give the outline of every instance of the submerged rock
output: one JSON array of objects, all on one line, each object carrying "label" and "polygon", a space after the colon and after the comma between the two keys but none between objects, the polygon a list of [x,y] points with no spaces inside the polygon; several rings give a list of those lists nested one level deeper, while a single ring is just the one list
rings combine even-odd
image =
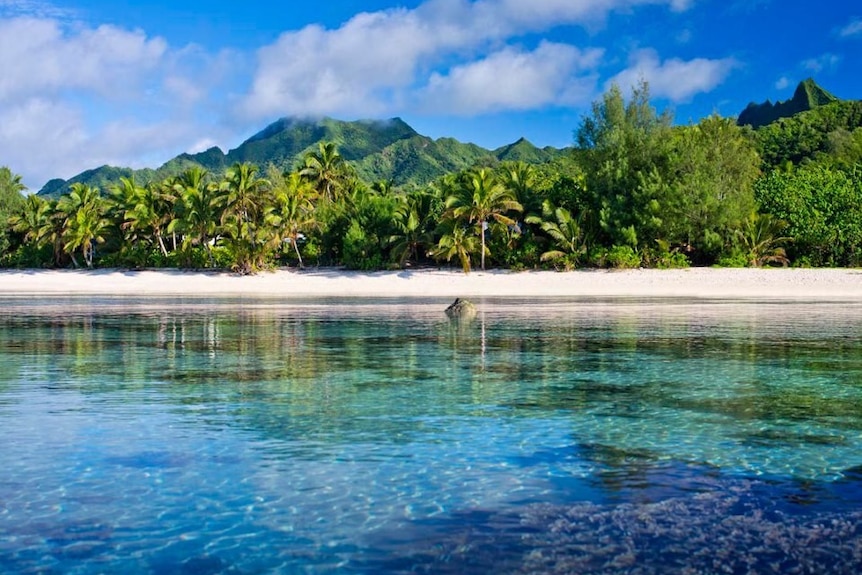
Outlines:
[{"label": "submerged rock", "polygon": [[465,300],[457,297],[456,299],[445,311],[446,315],[451,319],[471,319],[476,316],[477,310],[474,304],[468,300]]}]

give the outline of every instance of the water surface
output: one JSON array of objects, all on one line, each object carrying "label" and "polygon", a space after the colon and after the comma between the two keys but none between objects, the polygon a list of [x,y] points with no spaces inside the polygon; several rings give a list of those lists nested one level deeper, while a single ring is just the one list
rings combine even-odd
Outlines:
[{"label": "water surface", "polygon": [[486,300],[473,322],[448,322],[442,300],[333,300],[110,298],[5,298],[0,306],[0,571],[76,573],[512,572],[683,573],[686,568],[733,572],[855,572],[862,563],[862,488],[862,307],[858,304],[602,300]]}]

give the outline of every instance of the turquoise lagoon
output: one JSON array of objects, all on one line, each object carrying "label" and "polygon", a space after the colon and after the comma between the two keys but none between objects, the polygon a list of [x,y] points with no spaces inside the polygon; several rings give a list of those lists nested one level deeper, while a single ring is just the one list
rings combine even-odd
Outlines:
[{"label": "turquoise lagoon", "polygon": [[0,299],[0,573],[686,573],[859,572],[862,552],[862,305],[853,303],[595,300],[481,300],[475,321],[450,323],[442,312],[448,300],[341,300],[104,298]]}]

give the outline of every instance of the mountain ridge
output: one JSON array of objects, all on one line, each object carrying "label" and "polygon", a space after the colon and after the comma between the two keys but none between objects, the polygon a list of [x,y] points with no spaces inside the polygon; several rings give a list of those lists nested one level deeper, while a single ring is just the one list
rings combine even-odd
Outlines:
[{"label": "mountain ridge", "polygon": [[798,84],[793,95],[789,100],[779,101],[773,104],[769,99],[760,104],[752,102],[738,115],[737,124],[741,126],[748,125],[755,129],[768,125],[782,118],[788,118],[802,112],[808,111],[821,106],[836,102],[840,102],[841,100],[821,87],[810,77]]},{"label": "mountain ridge", "polygon": [[271,164],[283,170],[295,169],[308,152],[316,149],[320,141],[334,142],[346,162],[353,166],[358,176],[368,183],[383,180],[390,181],[399,186],[423,186],[448,172],[468,168],[477,164],[516,160],[532,163],[546,162],[566,153],[569,148],[538,148],[524,138],[495,150],[489,150],[474,144],[461,142],[453,138],[434,139],[420,134],[400,118],[345,121],[326,117],[319,119],[284,117],[271,123],[226,153],[220,148],[215,146],[198,153],[182,153],[156,168],[134,169],[107,165],[84,171],[68,180],[52,179],[37,194],[44,196],[57,196],[67,191],[72,184],[79,183],[106,188],[121,178],[134,176],[139,185],[177,175],[192,166],[200,166],[217,176],[236,162],[251,162],[263,168]]}]

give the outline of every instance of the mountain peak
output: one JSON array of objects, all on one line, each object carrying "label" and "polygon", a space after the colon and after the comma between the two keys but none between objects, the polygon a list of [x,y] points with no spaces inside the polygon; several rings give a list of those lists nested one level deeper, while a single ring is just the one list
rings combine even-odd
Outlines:
[{"label": "mountain peak", "polygon": [[791,99],[784,101],[779,101],[774,104],[768,99],[761,104],[750,103],[738,117],[737,124],[741,126],[749,125],[756,129],[776,121],[781,118],[790,117],[802,112],[821,106],[840,101],[839,99],[818,85],[813,78],[808,78],[799,83]]},{"label": "mountain peak", "polygon": [[797,101],[803,101],[807,103],[810,109],[819,106],[825,105],[834,102],[839,101],[839,99],[818,85],[813,78],[808,78],[798,84],[792,100]]}]

